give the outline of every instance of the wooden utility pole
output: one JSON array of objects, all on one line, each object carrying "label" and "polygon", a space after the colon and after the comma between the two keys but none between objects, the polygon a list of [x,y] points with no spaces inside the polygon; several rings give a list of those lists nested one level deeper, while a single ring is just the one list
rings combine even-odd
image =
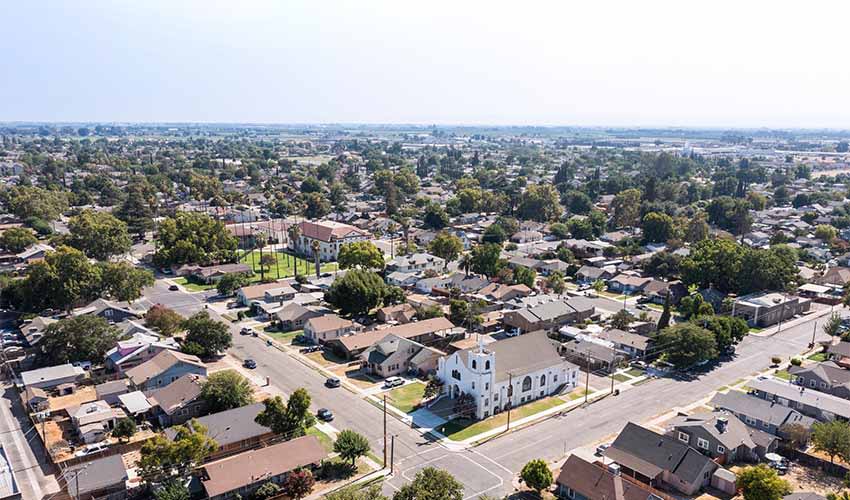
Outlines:
[{"label": "wooden utility pole", "polygon": [[383,467],[386,468],[387,464],[387,402],[386,395],[384,395],[383,400]]},{"label": "wooden utility pole", "polygon": [[586,377],[585,400],[585,405],[588,401],[589,387],[590,364],[590,357],[588,352],[585,353],[586,357],[586,371],[587,369]]}]

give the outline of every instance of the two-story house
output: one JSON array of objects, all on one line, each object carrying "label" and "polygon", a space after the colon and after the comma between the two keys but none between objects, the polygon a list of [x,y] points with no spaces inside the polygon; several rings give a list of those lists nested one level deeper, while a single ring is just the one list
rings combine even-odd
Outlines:
[{"label": "two-story house", "polygon": [[792,377],[792,381],[800,386],[823,392],[845,399],[850,399],[850,370],[841,367],[830,361],[804,366],[791,366],[788,370]]},{"label": "two-story house", "polygon": [[178,351],[164,350],[149,360],[127,371],[126,374],[135,390],[150,390],[167,386],[186,374],[207,376],[207,369],[203,362],[196,356],[190,355]]},{"label": "two-story house", "polygon": [[304,335],[314,343],[321,344],[338,338],[356,332],[356,327],[354,323],[335,314],[327,314],[322,316],[311,318],[304,323]]},{"label": "two-story house", "polygon": [[748,426],[730,413],[718,412],[705,416],[688,416],[676,417],[669,425],[668,435],[674,437],[683,443],[687,444],[720,463],[727,464],[742,462],[756,462],[762,459],[766,453],[774,451],[778,444],[779,440],[776,436]]}]

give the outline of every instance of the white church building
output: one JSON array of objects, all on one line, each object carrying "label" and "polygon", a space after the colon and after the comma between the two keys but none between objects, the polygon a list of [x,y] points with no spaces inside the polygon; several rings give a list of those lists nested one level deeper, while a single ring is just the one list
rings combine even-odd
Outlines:
[{"label": "white church building", "polygon": [[483,345],[480,341],[477,347],[459,351],[438,360],[437,375],[443,383],[444,394],[454,400],[462,394],[472,395],[475,406],[474,414],[478,420],[519,405],[555,394],[560,389],[573,389],[579,381],[579,367],[563,359],[558,352],[557,346],[542,330]]}]

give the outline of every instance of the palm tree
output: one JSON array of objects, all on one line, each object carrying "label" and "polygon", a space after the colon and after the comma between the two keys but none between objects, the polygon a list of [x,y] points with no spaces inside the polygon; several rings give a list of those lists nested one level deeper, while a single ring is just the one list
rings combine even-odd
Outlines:
[{"label": "palm tree", "polygon": [[[293,245],[297,242],[300,237],[301,232],[298,225],[291,225],[287,231],[289,238],[288,246],[290,247],[290,250],[294,252]],[[294,257],[294,276],[297,280],[298,275],[297,272],[297,257]]]},{"label": "palm tree", "polygon": [[394,235],[398,228],[398,224],[394,222],[388,222],[386,229],[390,235],[391,251],[391,258],[394,258]]},{"label": "palm tree", "polygon": [[313,254],[315,261],[315,270],[317,279],[320,275],[320,261],[319,256],[320,244],[318,240],[312,240],[311,246]]},{"label": "palm tree", "polygon": [[264,281],[264,271],[263,254],[263,250],[267,243],[268,239],[266,233],[262,232],[258,232],[255,237],[255,246],[259,248],[259,255],[260,267],[261,281]]},{"label": "palm tree", "polygon": [[467,278],[469,277],[469,272],[471,268],[472,264],[472,259],[471,255],[467,253],[462,256],[459,263],[460,268],[464,270]]}]

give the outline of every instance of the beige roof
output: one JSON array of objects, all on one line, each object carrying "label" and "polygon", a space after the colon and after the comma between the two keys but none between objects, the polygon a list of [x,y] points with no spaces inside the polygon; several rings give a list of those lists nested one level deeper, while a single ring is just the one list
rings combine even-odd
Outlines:
[{"label": "beige roof", "polygon": [[141,385],[149,379],[163,372],[172,366],[180,362],[191,364],[201,367],[205,366],[201,360],[196,356],[166,349],[162,351],[152,358],[144,363],[132,368],[126,372],[127,377],[136,385]]},{"label": "beige roof", "polygon": [[350,327],[354,324],[349,320],[345,319],[335,314],[328,314],[320,317],[311,318],[308,322],[312,330],[316,332],[325,332]]},{"label": "beige roof", "polygon": [[305,436],[263,448],[249,451],[208,464],[203,467],[205,479],[201,480],[208,497],[214,497],[254,483],[269,477],[274,477],[297,468],[320,462],[327,457],[327,453],[321,444],[315,436]]},{"label": "beige roof", "polygon": [[263,297],[266,291],[290,286],[288,282],[282,281],[276,281],[278,282],[265,283],[242,287],[239,291],[248,299]]},{"label": "beige roof", "polygon": [[337,340],[349,351],[354,351],[366,348],[378,342],[388,335],[395,335],[404,338],[410,338],[425,334],[454,328],[454,326],[449,320],[444,317],[438,317],[420,321],[414,322],[371,331],[355,335],[343,337]]}]

